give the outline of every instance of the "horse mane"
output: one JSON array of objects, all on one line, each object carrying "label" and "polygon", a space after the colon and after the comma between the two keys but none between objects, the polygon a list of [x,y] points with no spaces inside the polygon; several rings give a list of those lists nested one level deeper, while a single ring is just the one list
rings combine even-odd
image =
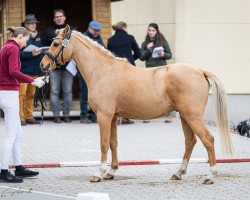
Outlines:
[{"label": "horse mane", "polygon": [[129,61],[125,58],[118,57],[113,54],[113,53],[101,45],[99,43],[84,35],[80,32],[75,30],[72,31],[75,33],[80,37],[88,41],[96,47],[98,48],[96,49],[98,49],[106,55],[110,57],[119,61],[125,62],[129,63]]}]

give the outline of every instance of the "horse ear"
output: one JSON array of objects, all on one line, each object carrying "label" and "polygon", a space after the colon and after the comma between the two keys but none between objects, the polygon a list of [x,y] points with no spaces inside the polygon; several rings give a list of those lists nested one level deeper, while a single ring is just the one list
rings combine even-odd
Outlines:
[{"label": "horse ear", "polygon": [[64,35],[66,35],[70,29],[70,26],[67,24],[63,32]]}]

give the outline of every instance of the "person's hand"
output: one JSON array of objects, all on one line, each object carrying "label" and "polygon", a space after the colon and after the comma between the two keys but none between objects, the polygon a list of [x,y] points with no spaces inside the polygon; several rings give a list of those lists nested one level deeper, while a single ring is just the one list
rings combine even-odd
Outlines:
[{"label": "person's hand", "polygon": [[163,57],[164,55],[164,51],[161,51],[158,53],[159,57]]},{"label": "person's hand", "polygon": [[31,84],[39,88],[42,88],[40,87],[44,86],[45,82],[41,79],[38,79],[41,77],[37,78],[36,78]]},{"label": "person's hand", "polygon": [[153,42],[151,42],[147,45],[147,49],[151,50],[154,46]]},{"label": "person's hand", "polygon": [[37,79],[41,79],[42,80],[46,83],[49,83],[49,76],[46,76],[46,79],[45,76],[40,76],[42,77],[38,77]]},{"label": "person's hand", "polygon": [[37,56],[42,53],[41,49],[40,51],[37,51],[33,50],[32,52],[32,56]]}]

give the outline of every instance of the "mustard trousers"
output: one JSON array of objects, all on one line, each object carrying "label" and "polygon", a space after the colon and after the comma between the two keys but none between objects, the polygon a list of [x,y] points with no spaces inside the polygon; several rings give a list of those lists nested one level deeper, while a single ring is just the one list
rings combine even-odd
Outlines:
[{"label": "mustard trousers", "polygon": [[27,119],[31,119],[33,118],[34,102],[34,96],[36,88],[35,86],[31,85],[31,83],[22,83],[20,84],[19,97],[19,111],[20,119],[23,120]]}]

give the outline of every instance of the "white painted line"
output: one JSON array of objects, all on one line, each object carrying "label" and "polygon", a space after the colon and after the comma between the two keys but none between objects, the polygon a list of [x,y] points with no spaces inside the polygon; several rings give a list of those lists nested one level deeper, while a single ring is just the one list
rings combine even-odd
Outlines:
[{"label": "white painted line", "polygon": [[87,161],[83,162],[60,162],[60,167],[82,167],[87,166],[85,167],[92,166],[98,166],[100,165],[100,161]]},{"label": "white painted line", "polygon": [[[180,164],[182,163],[182,159],[159,159],[160,164]],[[189,161],[189,163],[207,163],[208,161],[207,159],[203,158],[191,158]]]},{"label": "white painted line", "polygon": [[93,192],[89,192],[87,193],[79,193],[76,198],[76,200],[110,200],[109,195],[106,193],[99,193]]}]

